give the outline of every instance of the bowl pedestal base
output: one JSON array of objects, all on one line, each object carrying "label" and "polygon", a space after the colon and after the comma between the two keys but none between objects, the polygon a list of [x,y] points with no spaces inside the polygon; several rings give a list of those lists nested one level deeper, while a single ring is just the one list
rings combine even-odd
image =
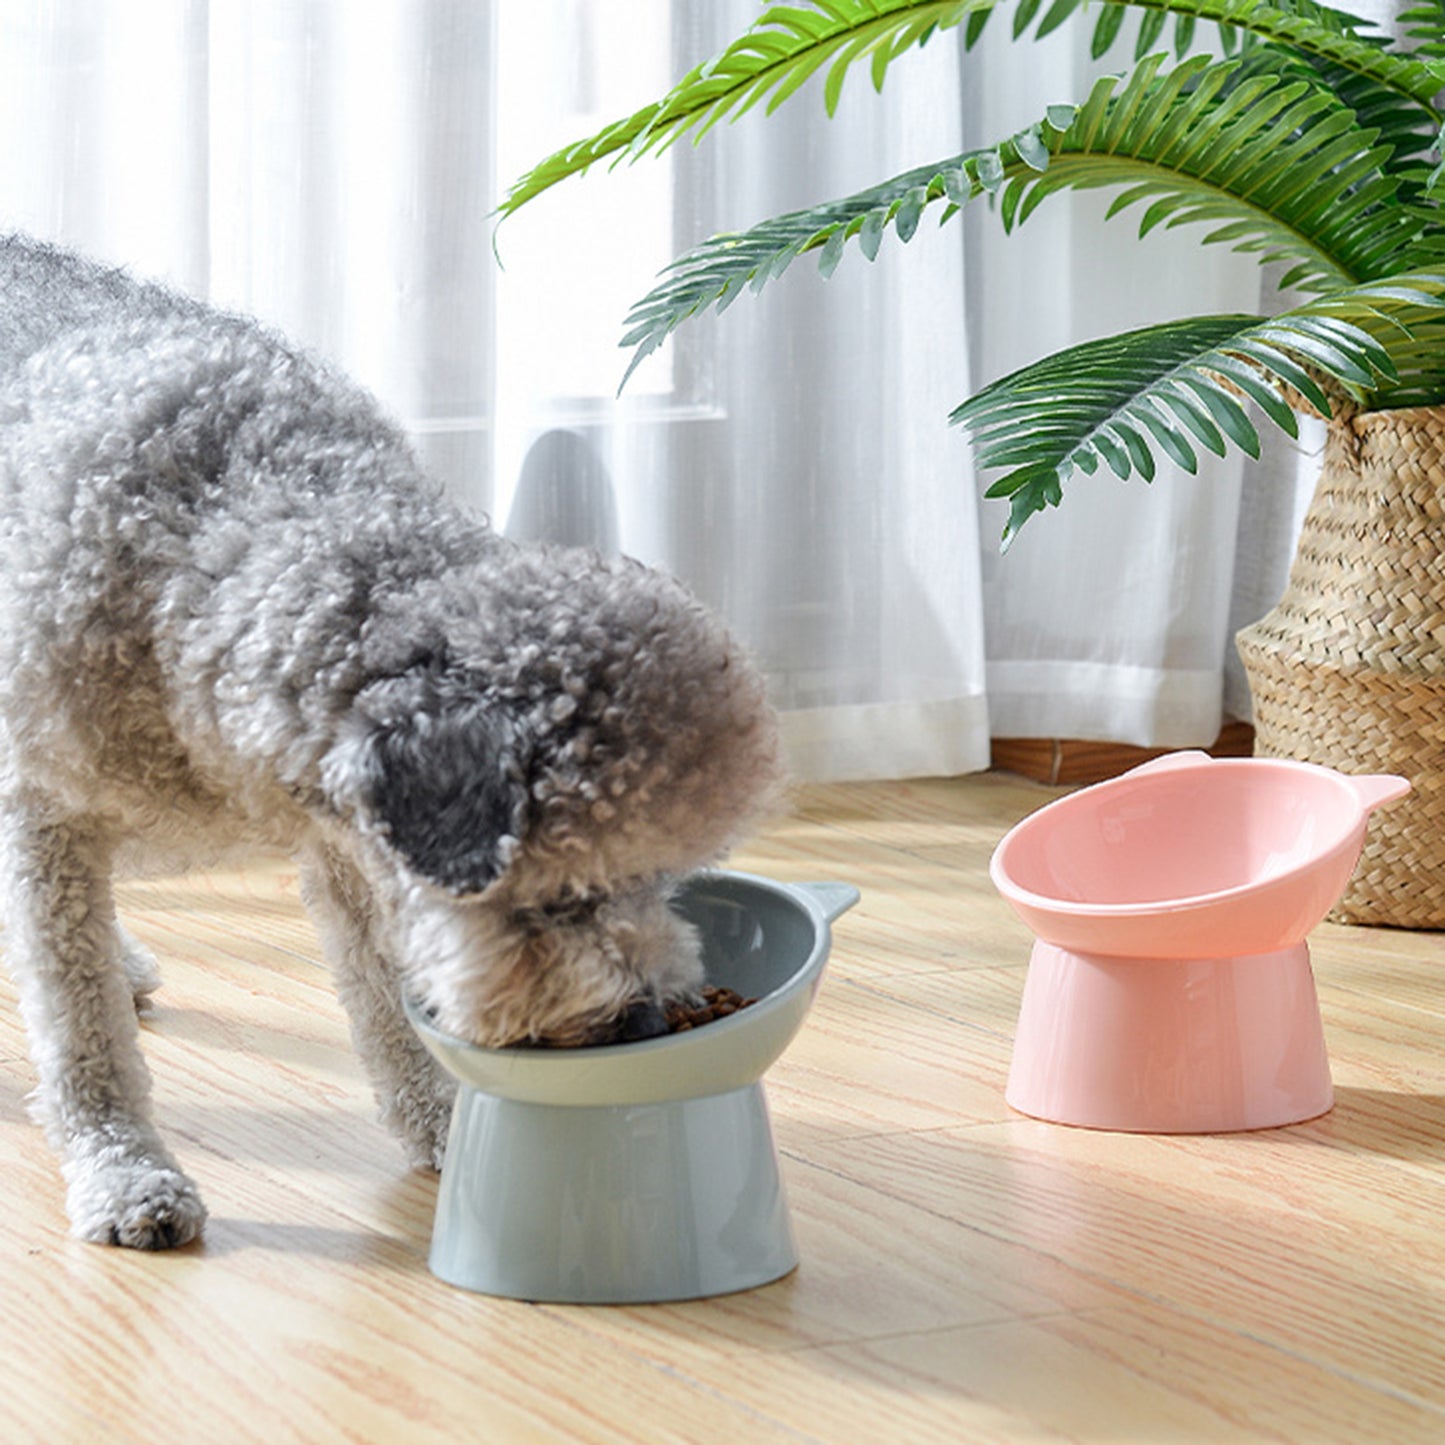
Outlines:
[{"label": "bowl pedestal base", "polygon": [[1166,959],[1113,957],[1075,952],[1038,940],[1034,945],[1022,1001],[1006,1097],[1013,1109],[1049,1121],[1108,1130],[1160,1133],[1204,1133],[1269,1128],[1314,1118],[1333,1107],[1333,1090],[1307,944],[1303,942],[1277,952],[1225,958]]},{"label": "bowl pedestal base", "polygon": [[430,1259],[432,1272],[453,1285],[493,1295],[538,1301],[602,1304],[698,1298],[753,1288],[790,1272],[798,1261],[763,1088],[758,1082],[726,1093],[690,1099],[625,1105],[577,1106],[530,1103],[492,1096],[463,1084],[458,1092],[439,1193]]}]

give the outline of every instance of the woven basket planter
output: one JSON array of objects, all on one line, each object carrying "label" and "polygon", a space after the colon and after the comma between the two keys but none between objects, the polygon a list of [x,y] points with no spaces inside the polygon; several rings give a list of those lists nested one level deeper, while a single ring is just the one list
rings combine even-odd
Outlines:
[{"label": "woven basket planter", "polygon": [[1396,772],[1412,781],[1412,794],[1373,816],[1359,868],[1332,916],[1336,921],[1445,929],[1445,489],[1445,406],[1339,415],[1330,425],[1321,479],[1305,521],[1285,594],[1274,611],[1236,636],[1253,694],[1257,753],[1328,765],[1346,773]]}]

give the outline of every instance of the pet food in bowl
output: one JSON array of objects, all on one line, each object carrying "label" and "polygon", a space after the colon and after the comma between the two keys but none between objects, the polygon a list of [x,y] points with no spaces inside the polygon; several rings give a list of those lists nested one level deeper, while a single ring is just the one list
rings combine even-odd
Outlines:
[{"label": "pet food in bowl", "polygon": [[755,997],[745,997],[731,989],[714,985],[703,985],[700,1001],[694,1005],[679,1001],[668,1005],[664,1010],[669,1033],[678,1033],[725,1018],[757,1002]]}]

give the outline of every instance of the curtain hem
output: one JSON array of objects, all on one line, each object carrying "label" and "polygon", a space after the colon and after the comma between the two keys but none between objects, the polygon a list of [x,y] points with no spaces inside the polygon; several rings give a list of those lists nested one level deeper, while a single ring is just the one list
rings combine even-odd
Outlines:
[{"label": "curtain hem", "polygon": [[989,767],[988,705],[982,694],[938,702],[874,704],[784,711],[780,719],[786,757],[793,776],[800,782],[839,782],[954,775],[985,770]]},{"label": "curtain hem", "polygon": [[[1027,662],[990,662],[987,667],[988,700],[995,733],[1000,736],[1096,739],[1156,748],[1206,746],[1214,741],[1222,722],[1222,677],[1218,671],[1167,669],[1091,662],[1031,661]],[[1048,717],[1048,734],[1039,733],[1038,717]]]}]

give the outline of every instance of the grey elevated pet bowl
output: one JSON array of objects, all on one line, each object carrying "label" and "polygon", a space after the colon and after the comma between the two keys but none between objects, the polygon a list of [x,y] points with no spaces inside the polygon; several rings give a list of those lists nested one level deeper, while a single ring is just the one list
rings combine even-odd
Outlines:
[{"label": "grey elevated pet bowl", "polygon": [[409,1001],[408,1018],[430,1051],[459,1083],[438,1200],[430,1258],[432,1271],[451,1284],[495,1295],[550,1302],[621,1303],[696,1298],[747,1289],[778,1278],[798,1264],[761,1078],[802,1025],[830,952],[830,922],[858,901],[858,890],[841,883],[785,884],[738,872],[712,872],[688,880],[672,906],[700,930],[707,981],[759,1001],[733,1015],[682,1033],[630,1043],[575,1049],[481,1048],[441,1032]]}]

